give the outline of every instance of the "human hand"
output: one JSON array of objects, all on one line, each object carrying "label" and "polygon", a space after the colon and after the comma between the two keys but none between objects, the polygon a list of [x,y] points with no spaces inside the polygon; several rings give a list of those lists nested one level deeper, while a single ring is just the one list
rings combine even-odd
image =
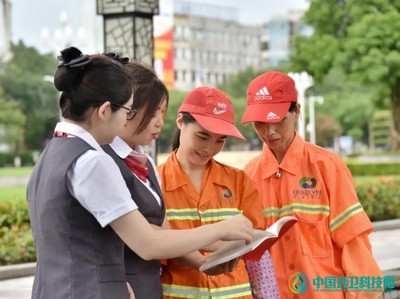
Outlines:
[{"label": "human hand", "polygon": [[129,283],[127,282],[126,281],[129,295],[129,299],[135,299],[135,296],[131,287]]},{"label": "human hand", "polygon": [[232,260],[222,264],[216,265],[216,266],[204,271],[207,275],[219,275],[225,273],[227,273],[233,271],[236,267],[240,259],[240,257],[239,257]]},{"label": "human hand", "polygon": [[247,244],[251,242],[253,238],[253,227],[251,221],[247,218],[241,214],[239,214],[223,221],[218,222],[219,225],[222,226],[222,231],[223,235],[222,239],[227,241],[232,240],[245,240]]},{"label": "human hand", "polygon": [[217,250],[222,247],[225,243],[225,241],[218,241],[216,242],[215,242],[201,249],[204,252],[213,252]]}]

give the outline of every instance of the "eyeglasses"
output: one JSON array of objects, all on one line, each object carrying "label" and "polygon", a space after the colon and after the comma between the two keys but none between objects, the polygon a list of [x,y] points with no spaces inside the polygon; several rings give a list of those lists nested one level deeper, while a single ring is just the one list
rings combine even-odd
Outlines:
[{"label": "eyeglasses", "polygon": [[129,120],[133,119],[133,118],[137,112],[137,110],[135,109],[129,108],[122,105],[117,104],[115,103],[111,103],[110,101],[111,105],[121,108],[122,108],[130,112],[128,113],[127,114],[127,120]]}]

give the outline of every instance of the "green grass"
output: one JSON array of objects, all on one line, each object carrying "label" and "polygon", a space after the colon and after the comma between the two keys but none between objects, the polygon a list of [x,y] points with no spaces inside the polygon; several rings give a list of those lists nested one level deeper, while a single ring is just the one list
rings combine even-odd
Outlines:
[{"label": "green grass", "polygon": [[0,167],[0,176],[23,176],[30,175],[33,169],[33,167],[21,167],[17,168],[13,167]]},{"label": "green grass", "polygon": [[0,190],[0,202],[5,201],[11,201],[15,200],[24,199],[26,198],[26,186],[15,186],[11,187],[1,187]]}]

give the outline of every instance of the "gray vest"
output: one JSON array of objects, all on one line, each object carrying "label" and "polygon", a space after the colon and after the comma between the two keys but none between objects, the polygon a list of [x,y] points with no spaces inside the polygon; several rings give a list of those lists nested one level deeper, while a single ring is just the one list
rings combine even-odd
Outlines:
[{"label": "gray vest", "polygon": [[[119,167],[132,196],[140,211],[149,223],[159,226],[162,225],[165,215],[165,206],[163,201],[162,192],[155,175],[153,167],[149,161],[147,163],[149,170],[148,178],[153,188],[162,200],[162,206],[160,206],[152,194],[139,180],[131,171],[124,161],[116,154],[110,146],[107,145],[102,148],[112,157]],[[161,264],[159,260],[146,261],[141,258],[128,247],[125,245],[125,255],[126,279],[131,285],[134,291],[136,299],[158,299],[162,298],[162,290],[160,276],[160,268]]]},{"label": "gray vest", "polygon": [[53,138],[46,147],[35,166],[28,184],[27,195],[29,206],[29,213],[35,244],[37,259],[37,264],[32,296],[32,299],[129,299],[126,285],[123,255],[124,245],[122,241],[109,226],[102,228],[96,220],[68,191],[66,180],[66,173],[77,159],[84,153],[92,147],[80,138]]}]

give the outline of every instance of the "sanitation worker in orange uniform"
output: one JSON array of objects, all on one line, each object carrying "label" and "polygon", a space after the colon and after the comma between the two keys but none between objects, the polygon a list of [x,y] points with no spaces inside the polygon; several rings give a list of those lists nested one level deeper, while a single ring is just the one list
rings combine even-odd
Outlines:
[{"label": "sanitation worker in orange uniform", "polygon": [[[162,182],[162,189],[165,201],[167,217],[171,228],[176,229],[193,228],[220,221],[241,213],[252,221],[254,228],[265,229],[261,201],[258,192],[250,178],[241,170],[216,162],[213,157],[220,152],[229,136],[244,140],[243,136],[235,126],[233,108],[230,100],[222,91],[209,87],[199,87],[190,92],[179,109],[176,123],[178,128],[173,145],[174,151],[158,169]],[[233,271],[216,276],[211,276],[197,270],[178,263],[174,260],[168,260],[162,274],[163,294],[165,298],[253,298],[252,290],[244,261],[240,259]],[[269,253],[267,251],[260,262],[269,269],[265,284],[268,289],[268,298],[279,298],[276,280]],[[221,241],[201,250],[202,254],[206,255],[222,246]]]},{"label": "sanitation worker in orange uniform", "polygon": [[358,199],[352,181],[352,177],[344,162],[335,154],[323,148],[304,141],[296,132],[295,125],[300,115],[300,106],[297,102],[297,95],[294,81],[287,74],[271,71],[258,76],[248,85],[247,98],[247,106],[242,119],[242,123],[252,123],[254,129],[264,144],[263,152],[247,164],[244,169],[255,182],[261,194],[264,208],[264,216],[268,226],[284,215],[297,216],[298,222],[270,249],[277,277],[281,298],[376,298],[382,293],[378,289],[383,286],[382,274],[372,254],[368,236],[373,227]]}]

